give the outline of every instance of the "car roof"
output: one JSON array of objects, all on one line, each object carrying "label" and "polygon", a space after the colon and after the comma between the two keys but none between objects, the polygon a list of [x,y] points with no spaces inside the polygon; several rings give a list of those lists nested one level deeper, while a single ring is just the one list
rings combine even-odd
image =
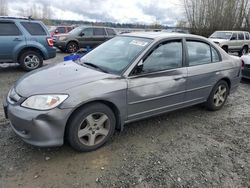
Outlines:
[{"label": "car roof", "polygon": [[219,30],[214,32],[249,32],[247,31],[241,31],[227,30],[223,31],[225,30]]},{"label": "car roof", "polygon": [[76,27],[76,28],[80,27],[78,28],[106,28],[115,29],[111,27],[101,26],[93,26],[83,25],[85,26],[80,26]]},{"label": "car roof", "polygon": [[121,34],[121,36],[126,36],[137,37],[153,39],[155,40],[156,39],[158,40],[166,38],[173,38],[175,37],[182,38],[186,37],[187,39],[188,37],[200,39],[205,39],[204,37],[196,35],[180,33],[175,33],[159,32],[131,32],[133,33],[129,33]]}]

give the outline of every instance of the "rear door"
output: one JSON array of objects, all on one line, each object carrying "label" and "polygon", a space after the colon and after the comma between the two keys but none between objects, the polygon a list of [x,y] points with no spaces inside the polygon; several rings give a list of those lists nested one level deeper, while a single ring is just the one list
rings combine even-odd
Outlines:
[{"label": "rear door", "polygon": [[197,103],[206,101],[209,95],[212,88],[215,84],[221,75],[220,70],[220,64],[221,58],[218,51],[214,47],[204,41],[194,40],[191,39],[186,41],[187,56],[188,64],[188,74],[187,85],[186,98],[185,100],[191,104],[195,104]]},{"label": "rear door", "polygon": [[238,34],[235,32],[234,31],[229,42],[227,43],[229,43],[228,47],[230,48],[228,49],[234,51],[238,49]]},{"label": "rear door", "polygon": [[18,27],[14,22],[10,21],[0,21],[0,61],[3,62],[9,62],[13,61],[13,58],[15,54],[15,52],[20,46],[21,45],[25,45],[26,43],[25,38],[22,33]]},{"label": "rear door", "polygon": [[245,41],[245,37],[243,32],[239,32],[238,35],[238,50],[241,50],[243,48]]},{"label": "rear door", "polygon": [[107,34],[104,28],[95,28],[93,29],[94,33],[93,43],[94,47],[95,47],[101,44],[107,40]]},{"label": "rear door", "polygon": [[49,36],[49,35],[43,26],[38,22],[23,21],[19,23],[25,28],[25,29],[27,33],[26,37],[27,43],[28,41],[31,45],[33,42],[37,42],[45,46],[46,47],[48,47],[47,36]]}]

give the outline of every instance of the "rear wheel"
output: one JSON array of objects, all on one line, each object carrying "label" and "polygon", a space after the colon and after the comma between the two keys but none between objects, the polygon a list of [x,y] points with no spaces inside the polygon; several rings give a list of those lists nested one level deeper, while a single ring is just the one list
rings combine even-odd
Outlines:
[{"label": "rear wheel", "polygon": [[42,66],[43,64],[43,60],[42,56],[38,52],[30,50],[31,51],[26,51],[23,53],[21,55],[19,59],[19,63],[21,66],[25,71],[29,71],[34,70]]},{"label": "rear wheel", "polygon": [[226,101],[229,94],[229,87],[226,81],[222,80],[215,85],[211,93],[210,94],[208,99],[206,105],[208,109],[213,111],[220,110],[222,108]]},{"label": "rear wheel", "polygon": [[91,104],[86,106],[74,114],[67,128],[67,137],[70,144],[73,148],[79,151],[91,151],[95,150],[103,145],[110,139],[113,134],[115,130],[116,120],[114,114],[111,109],[107,106],[103,104],[99,103],[94,103],[96,104]]},{"label": "rear wheel", "polygon": [[79,47],[77,43],[75,42],[69,42],[66,47],[66,51],[69,53],[74,53],[78,51],[79,49]]}]

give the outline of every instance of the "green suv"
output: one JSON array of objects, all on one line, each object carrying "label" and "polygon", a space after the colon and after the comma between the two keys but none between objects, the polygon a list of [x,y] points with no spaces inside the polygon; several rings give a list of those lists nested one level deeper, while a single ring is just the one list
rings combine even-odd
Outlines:
[{"label": "green suv", "polygon": [[53,40],[50,35],[45,25],[41,21],[37,21],[29,18],[5,17],[0,17],[0,59],[0,63],[19,63],[24,70],[29,71],[39,68],[43,65],[43,60],[47,60],[56,56],[56,50],[53,46]]},{"label": "green suv", "polygon": [[81,48],[94,48],[99,45],[108,40],[116,36],[116,31],[112,28],[105,27],[89,26],[81,26],[74,29],[68,33],[66,34],[54,35],[54,45],[62,51],[65,52],[73,53],[77,51]]}]

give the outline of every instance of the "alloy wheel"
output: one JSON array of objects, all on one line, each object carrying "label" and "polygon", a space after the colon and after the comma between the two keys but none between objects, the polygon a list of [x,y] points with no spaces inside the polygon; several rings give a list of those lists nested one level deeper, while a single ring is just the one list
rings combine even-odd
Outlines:
[{"label": "alloy wheel", "polygon": [[110,131],[111,126],[110,125],[110,121],[107,115],[102,113],[92,113],[85,118],[80,125],[78,131],[78,137],[81,143],[88,146],[93,146],[98,144],[104,140],[109,133]]},{"label": "alloy wheel", "polygon": [[39,66],[40,62],[39,57],[33,54],[32,55],[28,55],[24,58],[24,62],[25,66],[29,68],[30,69],[35,69]]},{"label": "alloy wheel", "polygon": [[219,86],[216,91],[214,95],[214,105],[217,107],[219,107],[223,105],[226,99],[227,95],[227,88],[223,85],[219,85]]}]

